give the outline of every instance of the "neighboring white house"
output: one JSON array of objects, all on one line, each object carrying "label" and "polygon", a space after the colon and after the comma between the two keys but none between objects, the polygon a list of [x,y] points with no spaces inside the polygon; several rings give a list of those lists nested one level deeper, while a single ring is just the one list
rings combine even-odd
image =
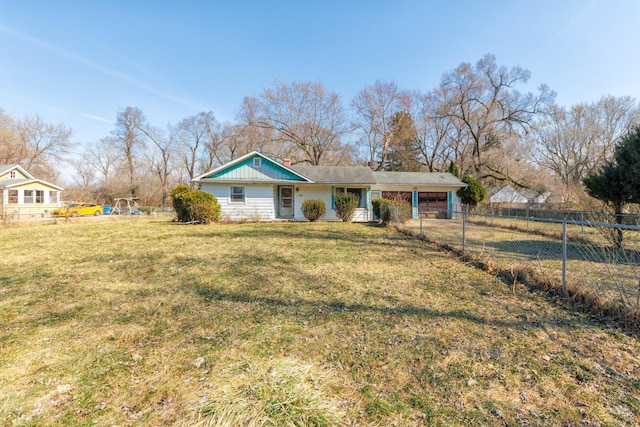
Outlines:
[{"label": "neighboring white house", "polygon": [[62,187],[52,184],[36,178],[19,165],[0,165],[0,216],[3,218],[10,215],[29,216],[43,216],[59,205]]},{"label": "neighboring white house", "polygon": [[525,204],[529,202],[528,198],[510,185],[505,186],[493,188],[488,190],[489,196],[489,203],[510,204]]},{"label": "neighboring white house", "polygon": [[494,187],[487,190],[489,197],[488,203],[512,206],[531,206],[545,204],[551,195],[551,192],[545,192],[541,194],[533,190],[528,189],[518,190],[508,184],[507,186]]},{"label": "neighboring white house", "polygon": [[418,216],[418,207],[428,207],[451,211],[460,210],[460,203],[455,192],[466,185],[450,173],[392,172],[375,172],[365,166],[325,166],[293,165],[288,161],[280,162],[255,151],[192,179],[203,191],[213,194],[221,206],[223,216],[231,220],[271,221],[275,219],[305,220],[302,210],[303,200],[316,199],[325,201],[327,211],[322,220],[338,220],[333,204],[336,193],[347,192],[357,194],[361,202],[354,215],[353,221],[373,221],[371,201],[376,198],[403,198],[411,203],[414,218]]}]

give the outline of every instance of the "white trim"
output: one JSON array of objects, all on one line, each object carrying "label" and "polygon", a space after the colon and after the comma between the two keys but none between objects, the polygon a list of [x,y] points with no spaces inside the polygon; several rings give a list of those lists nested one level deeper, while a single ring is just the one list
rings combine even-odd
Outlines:
[{"label": "white trim", "polygon": [[[268,157],[257,151],[253,151],[238,158],[220,166],[209,171],[197,177],[192,179],[191,182],[198,182],[202,183],[207,182],[220,182],[215,179],[209,179],[205,177],[213,175],[234,165],[242,162],[252,156],[258,156],[263,159],[276,165],[286,170],[296,176],[304,180],[309,183],[314,182],[308,178],[277,161]],[[261,183],[260,181],[255,183]]]}]

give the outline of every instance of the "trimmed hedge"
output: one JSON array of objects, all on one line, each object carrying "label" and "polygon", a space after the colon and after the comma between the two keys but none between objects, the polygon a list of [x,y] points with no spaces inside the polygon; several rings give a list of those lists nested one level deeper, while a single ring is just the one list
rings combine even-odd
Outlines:
[{"label": "trimmed hedge", "polygon": [[313,199],[303,200],[302,207],[302,212],[306,219],[307,219],[311,222],[317,221],[320,218],[325,215],[326,211],[326,203],[322,200]]},{"label": "trimmed hedge", "polygon": [[359,197],[352,193],[337,193],[334,200],[336,215],[345,222],[350,222],[357,207],[359,203]]},{"label": "trimmed hedge", "polygon": [[372,201],[374,215],[376,215],[382,223],[386,225],[392,222],[395,222],[403,224],[412,217],[412,209],[411,205],[408,201],[402,200],[374,199],[377,202]]},{"label": "trimmed hedge", "polygon": [[382,217],[381,212],[381,205],[385,203],[390,201],[388,199],[380,198],[374,198],[376,199],[372,199],[371,204],[372,202],[372,207],[373,215],[379,219]]},{"label": "trimmed hedge", "polygon": [[184,185],[179,185],[170,190],[170,195],[172,200],[172,204],[177,217],[178,222],[179,221],[185,222],[189,221],[189,214],[185,205],[185,199],[191,190],[188,186]]},{"label": "trimmed hedge", "polygon": [[200,190],[191,190],[183,184],[174,188],[171,192],[172,201],[178,221],[206,224],[219,221],[221,212],[221,208],[216,199],[212,194],[204,192]]}]

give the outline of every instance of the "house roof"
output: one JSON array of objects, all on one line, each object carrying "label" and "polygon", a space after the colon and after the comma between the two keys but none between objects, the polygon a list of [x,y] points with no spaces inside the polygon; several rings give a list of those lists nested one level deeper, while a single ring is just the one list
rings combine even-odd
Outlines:
[{"label": "house roof", "polygon": [[5,165],[0,165],[0,176],[14,169],[19,171],[27,178],[8,178],[0,179],[0,188],[9,188],[16,187],[27,184],[32,183],[39,183],[46,186],[62,191],[64,189],[61,187],[56,185],[36,178],[23,168],[21,166],[13,164],[11,165],[3,164]]},{"label": "house roof", "polygon": [[25,184],[35,183],[39,183],[46,186],[62,191],[63,188],[54,184],[42,180],[36,179],[23,179],[17,178],[19,179],[0,179],[0,188],[9,188],[18,187]]},{"label": "house roof", "polygon": [[[320,184],[343,185],[380,185],[413,186],[448,187],[462,187],[466,185],[452,174],[448,173],[402,172],[375,172],[366,166],[316,166],[305,164],[287,165],[255,151],[249,153],[193,179],[194,182],[255,183],[279,183],[304,182]],[[256,157],[261,157],[264,161],[262,166],[252,165],[252,159]]]},{"label": "house roof", "polygon": [[289,168],[316,183],[329,184],[376,184],[376,179],[371,169],[365,166],[323,166],[301,165],[294,165]]},{"label": "house roof", "polygon": [[[256,151],[253,151],[232,161],[207,172],[193,179],[192,182],[217,182],[254,183],[272,182],[273,183],[281,182],[285,183],[293,181],[308,181],[308,179],[291,168],[284,165],[275,160]],[[263,158],[265,167],[257,168],[251,164],[254,157]]]},{"label": "house roof", "polygon": [[25,175],[25,176],[33,179],[35,177],[32,175],[22,167],[20,165],[14,164],[0,164],[0,175],[1,175],[13,169],[19,170],[21,174]]},{"label": "house roof", "polygon": [[463,187],[467,185],[450,173],[430,172],[373,172],[377,184],[386,185],[399,185],[430,186],[452,186]]}]

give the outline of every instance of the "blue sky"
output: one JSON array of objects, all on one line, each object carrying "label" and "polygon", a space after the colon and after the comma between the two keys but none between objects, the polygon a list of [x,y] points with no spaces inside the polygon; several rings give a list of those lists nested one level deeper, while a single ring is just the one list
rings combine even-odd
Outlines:
[{"label": "blue sky", "polygon": [[161,127],[202,111],[213,111],[220,122],[233,121],[244,96],[257,94],[275,82],[318,81],[341,95],[345,108],[356,93],[377,80],[393,81],[402,89],[428,91],[437,86],[443,73],[465,62],[474,63],[486,53],[494,53],[499,64],[509,67],[518,65],[531,71],[532,76],[526,92],[544,82],[557,92],[557,103],[565,106],[597,100],[604,95],[640,97],[640,0],[541,0],[519,1],[496,0],[382,1],[378,0],[306,1],[196,1],[0,0],[0,108],[16,118],[36,113],[50,123],[63,123],[74,130],[74,143],[93,142],[111,134],[118,111],[130,105],[142,109],[152,123]]}]

